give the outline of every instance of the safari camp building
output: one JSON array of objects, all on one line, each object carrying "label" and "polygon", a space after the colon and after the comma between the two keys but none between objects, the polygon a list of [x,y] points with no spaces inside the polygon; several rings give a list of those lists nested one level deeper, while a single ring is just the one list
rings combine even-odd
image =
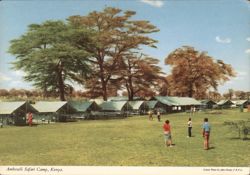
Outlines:
[{"label": "safari camp building", "polygon": [[81,119],[93,119],[95,118],[95,114],[100,111],[101,111],[101,107],[98,105],[97,105],[95,101],[71,101],[70,100],[69,105],[75,109],[75,113],[71,115],[74,117],[72,118]]},{"label": "safari camp building", "polygon": [[64,122],[71,118],[71,114],[75,113],[77,111],[72,107],[70,106],[68,102],[64,101],[39,101],[34,104],[31,105],[38,111],[38,114],[33,117],[37,120],[45,120],[49,122],[51,121],[54,122]]},{"label": "safari camp building", "polygon": [[206,99],[207,100],[202,100],[200,101],[202,106],[202,108],[207,109],[213,109],[216,105],[217,103],[212,100]]},{"label": "safari camp building", "polygon": [[222,100],[217,103],[217,104],[219,108],[224,109],[231,108],[232,104],[233,105],[235,104],[230,100]]},{"label": "safari camp building", "polygon": [[132,114],[138,114],[142,115],[147,113],[148,109],[149,109],[145,101],[130,101],[128,102],[131,107],[132,107]]},{"label": "safari camp building", "polygon": [[0,123],[2,123],[2,125],[26,125],[26,116],[28,112],[37,113],[38,111],[27,102],[25,101],[22,101],[18,102],[0,102]]},{"label": "safari camp building", "polygon": [[130,104],[126,101],[104,101],[104,102],[100,104],[101,110],[101,114],[103,118],[107,118],[112,117],[110,118],[117,117],[127,117],[132,110],[133,109]]},{"label": "safari camp building", "polygon": [[162,111],[167,113],[180,112],[187,111],[191,109],[192,107],[199,108],[201,107],[201,103],[193,98],[187,97],[179,97],[161,96],[156,96],[152,98],[151,99],[151,100],[158,101],[160,104],[158,108],[158,110],[162,110]]}]

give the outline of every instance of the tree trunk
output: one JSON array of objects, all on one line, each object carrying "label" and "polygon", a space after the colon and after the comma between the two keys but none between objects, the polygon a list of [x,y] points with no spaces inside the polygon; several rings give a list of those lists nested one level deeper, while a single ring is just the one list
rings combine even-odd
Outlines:
[{"label": "tree trunk", "polygon": [[192,83],[189,84],[189,90],[188,88],[189,92],[188,90],[188,96],[192,98],[193,94]]},{"label": "tree trunk", "polygon": [[128,100],[133,101],[134,93],[134,91],[132,83],[132,78],[129,78],[129,86],[131,95],[130,93],[130,99]]},{"label": "tree trunk", "polygon": [[59,87],[60,99],[62,101],[66,101],[65,97],[64,84],[63,78],[62,75],[63,77],[62,72],[62,64],[60,61],[58,68],[58,72],[57,70],[58,74],[58,83]]},{"label": "tree trunk", "polygon": [[127,92],[128,100],[131,101],[131,91],[130,90],[128,81],[127,80],[125,84],[126,86]]},{"label": "tree trunk", "polygon": [[107,101],[107,83],[103,81],[102,82],[102,90],[103,100],[106,101]]},{"label": "tree trunk", "polygon": [[103,100],[106,101],[107,101],[107,81],[105,81],[104,72],[103,61],[104,63],[104,54],[100,51],[98,51],[98,57],[97,59],[100,70],[100,76],[102,88],[101,86],[102,90],[102,92]]}]

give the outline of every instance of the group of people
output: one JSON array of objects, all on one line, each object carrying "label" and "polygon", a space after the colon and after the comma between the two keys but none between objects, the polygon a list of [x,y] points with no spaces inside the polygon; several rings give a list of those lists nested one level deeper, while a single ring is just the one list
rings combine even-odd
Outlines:
[{"label": "group of people", "polygon": [[[209,136],[210,138],[211,127],[209,123],[208,122],[208,118],[204,118],[204,122],[202,126],[202,135],[204,138],[204,150],[208,150],[209,148]],[[168,147],[173,147],[171,131],[170,121],[168,120],[166,120],[163,126],[163,130],[165,139],[165,145]],[[191,118],[189,118],[187,123],[188,127],[188,136],[186,137],[192,137],[192,122]]]},{"label": "group of people", "polygon": [[[150,110],[148,113],[149,115],[149,120],[153,120],[153,111]],[[160,123],[161,120],[161,114],[159,110],[158,110],[156,114],[157,114],[157,118]]]}]

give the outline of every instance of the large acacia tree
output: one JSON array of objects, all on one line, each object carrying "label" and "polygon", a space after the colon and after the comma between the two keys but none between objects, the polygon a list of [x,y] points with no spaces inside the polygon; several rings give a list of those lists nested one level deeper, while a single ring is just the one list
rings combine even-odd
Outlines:
[{"label": "large acacia tree", "polygon": [[31,81],[35,87],[42,89],[45,94],[50,93],[59,94],[60,100],[65,101],[65,94],[68,90],[72,91],[72,88],[67,82],[80,75],[84,75],[90,71],[89,67],[88,58],[92,55],[86,51],[85,46],[90,44],[92,32],[83,28],[78,28],[62,21],[47,21],[41,24],[32,24],[28,26],[28,31],[20,37],[11,41],[9,52],[17,57],[13,64],[15,69],[22,70],[27,74],[23,77],[27,81]]},{"label": "large acacia tree", "polygon": [[142,93],[147,94],[152,94],[152,89],[156,90],[157,89],[159,84],[158,84],[161,79],[165,79],[164,78],[160,76],[164,74],[161,72],[161,68],[157,65],[159,62],[159,60],[151,57],[145,56],[139,56],[132,54],[127,54],[123,59],[119,67],[120,67],[119,75],[121,79],[121,84],[124,85],[127,91],[128,99],[132,101],[134,96],[137,95],[141,95]]},{"label": "large acacia tree", "polygon": [[138,50],[140,46],[145,45],[143,46],[156,47],[154,45],[157,41],[147,36],[148,34],[159,31],[158,29],[148,21],[142,20],[130,20],[136,13],[133,11],[124,11],[123,14],[121,9],[108,7],[100,12],[95,11],[90,13],[86,16],[72,16],[67,19],[72,25],[93,30],[94,30],[96,34],[94,38],[95,44],[87,50],[94,55],[90,59],[92,64],[93,74],[87,79],[82,79],[85,83],[85,88],[89,91],[90,95],[95,96],[102,96],[104,100],[107,100],[109,89],[119,88],[116,83],[117,75],[120,72],[119,67],[120,61],[129,50]]},{"label": "large acacia tree", "polygon": [[210,56],[205,52],[200,52],[189,46],[185,46],[177,49],[169,54],[165,60],[165,64],[172,66],[172,74],[168,76],[168,80],[171,88],[172,95],[195,97],[201,98],[206,96],[207,91],[211,88],[217,90],[218,85],[223,83],[228,80],[236,74],[230,64],[226,64],[221,60],[216,60]]}]

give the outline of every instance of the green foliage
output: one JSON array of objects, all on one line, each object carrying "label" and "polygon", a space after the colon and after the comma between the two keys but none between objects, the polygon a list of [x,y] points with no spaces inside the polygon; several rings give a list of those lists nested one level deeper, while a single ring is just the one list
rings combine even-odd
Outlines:
[{"label": "green foliage", "polygon": [[238,136],[240,139],[242,134],[243,134],[243,138],[241,139],[247,139],[247,135],[250,134],[250,119],[246,120],[226,121],[225,120],[224,124],[230,126],[230,128],[233,130],[231,131],[236,131],[238,132]]},{"label": "green foliage", "polygon": [[53,93],[57,94],[60,93],[60,99],[65,101],[65,91],[73,88],[65,81],[70,81],[79,74],[84,75],[90,71],[88,60],[88,58],[92,55],[85,50],[85,45],[90,44],[92,34],[89,30],[76,28],[62,21],[47,21],[41,24],[33,24],[29,25],[28,31],[18,39],[12,40],[9,52],[17,57],[13,64],[13,68],[22,70],[27,74],[23,77],[27,81],[33,82],[34,86],[44,91],[45,95],[49,93]]}]

